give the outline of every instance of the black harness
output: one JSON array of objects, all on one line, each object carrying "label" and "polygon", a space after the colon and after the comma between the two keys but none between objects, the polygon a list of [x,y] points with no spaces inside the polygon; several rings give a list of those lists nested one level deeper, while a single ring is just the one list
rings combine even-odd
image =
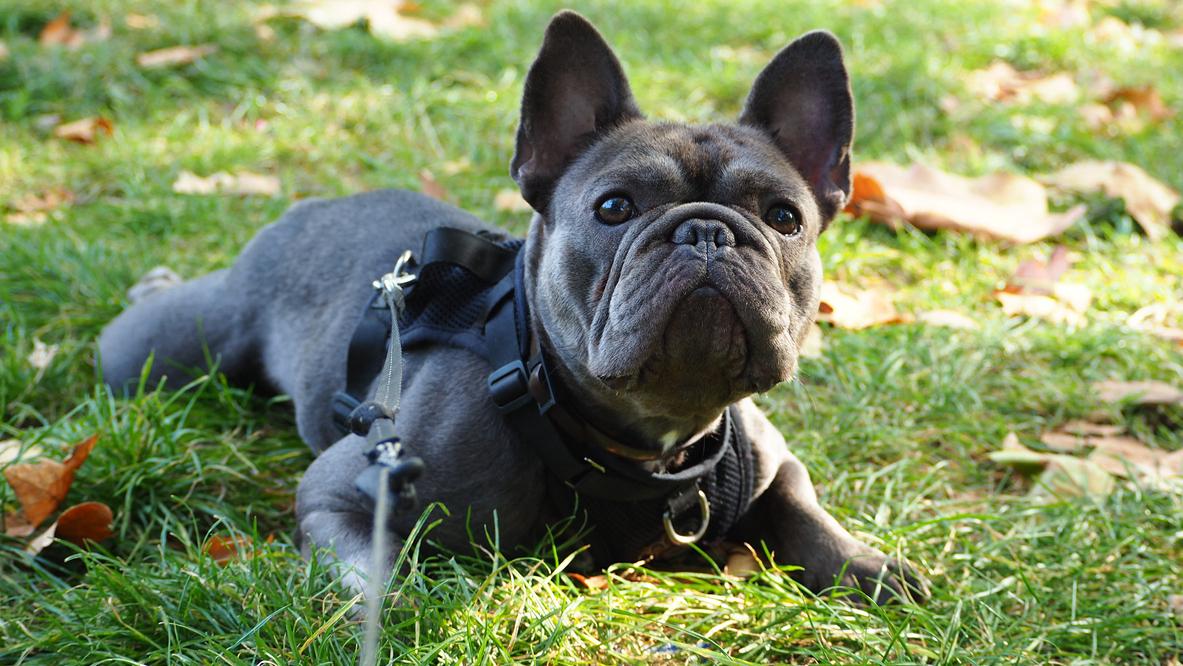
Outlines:
[{"label": "black harness", "polygon": [[[576,397],[566,394],[538,343],[531,339],[523,278],[523,241],[439,227],[426,235],[414,283],[407,288],[404,309],[398,323],[403,351],[433,344],[465,348],[487,359],[493,370],[486,385],[490,398],[512,428],[536,451],[550,473],[550,493],[563,509],[586,511],[593,553],[600,561],[629,561],[660,553],[667,546],[716,541],[726,535],[748,508],[754,486],[750,443],[732,406],[726,410],[717,430],[683,448],[679,467],[673,471],[648,471],[638,460],[653,460],[649,450],[630,446],[578,414]],[[375,297],[363,312],[349,345],[346,389],[334,395],[333,418],[343,431],[351,431],[350,415],[367,396],[386,355],[392,325],[390,311]]]}]

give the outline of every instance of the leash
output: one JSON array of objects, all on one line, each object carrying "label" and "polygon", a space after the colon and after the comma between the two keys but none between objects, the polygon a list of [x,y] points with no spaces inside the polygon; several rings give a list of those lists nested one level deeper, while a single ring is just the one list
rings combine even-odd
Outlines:
[{"label": "leash", "polygon": [[360,663],[364,666],[374,666],[377,662],[377,647],[380,629],[380,615],[386,579],[378,574],[386,569],[387,523],[392,510],[408,509],[414,506],[416,499],[413,483],[423,472],[424,464],[421,459],[407,455],[395,430],[395,420],[400,406],[403,373],[402,350],[397,322],[405,306],[404,288],[415,282],[415,276],[408,271],[414,260],[409,250],[402,254],[391,271],[372,284],[379,294],[371,306],[388,308],[393,324],[387,351],[374,399],[358,404],[351,412],[347,420],[350,432],[365,437],[368,447],[366,457],[370,463],[355,480],[355,487],[375,502],[371,556],[366,594],[366,627]]}]

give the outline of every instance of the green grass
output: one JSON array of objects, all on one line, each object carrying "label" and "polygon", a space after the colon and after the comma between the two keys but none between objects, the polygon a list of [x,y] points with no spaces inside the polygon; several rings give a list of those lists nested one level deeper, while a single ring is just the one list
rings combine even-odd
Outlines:
[{"label": "green grass", "polygon": [[[94,432],[102,439],[75,482],[69,501],[99,500],[115,508],[117,538],[84,553],[60,544],[31,562],[19,540],[0,540],[0,663],[350,663],[359,653],[360,630],[346,594],[319,563],[302,561],[291,541],[293,488],[312,456],[297,437],[289,408],[207,378],[180,392],[152,392],[116,401],[99,386],[93,358],[96,334],[126,303],[125,291],[144,271],[163,263],[190,277],[228,264],[252,235],[298,198],[418,185],[419,170],[431,169],[460,205],[512,230],[524,231],[526,217],[493,209],[494,192],[513,186],[506,174],[522,79],[554,2],[491,2],[482,6],[490,24],[411,44],[380,43],[361,28],[322,33],[296,20],[273,20],[274,40],[262,40],[252,25],[253,3],[7,0],[0,9],[0,39],[11,53],[0,64],[0,204],[62,185],[78,196],[37,228],[0,224],[0,439],[15,438],[56,452]],[[856,534],[888,551],[905,553],[933,582],[928,606],[869,609],[804,594],[779,570],[742,583],[719,576],[614,570],[608,590],[577,589],[550,545],[508,561],[485,544],[452,558],[418,560],[386,617],[383,648],[404,663],[868,663],[1164,663],[1183,654],[1183,631],[1166,597],[1183,593],[1183,497],[1124,484],[1112,497],[1035,504],[1025,496],[1030,483],[986,459],[1010,430],[1034,445],[1039,432],[1068,419],[1103,412],[1162,449],[1183,448],[1183,435],[1160,416],[1099,404],[1088,382],[1112,377],[1176,381],[1183,377],[1182,350],[1123,328],[1124,318],[1142,305],[1183,300],[1183,243],[1177,235],[1154,244],[1136,234],[1120,206],[1095,199],[1088,220],[1056,241],[1012,248],[943,233],[893,232],[860,220],[839,219],[819,242],[828,276],[845,282],[894,284],[903,310],[957,309],[983,322],[980,331],[955,331],[912,324],[849,332],[826,329],[826,354],[803,364],[800,380],[759,398],[813,475],[825,504]],[[1105,74],[1120,84],[1155,84],[1168,105],[1183,112],[1183,50],[1160,40],[1132,52],[1086,39],[1084,28],[1040,28],[1035,9],[985,2],[608,2],[581,4],[622,55],[642,107],[655,117],[693,122],[734,117],[758,68],[793,35],[818,26],[836,31],[846,45],[859,113],[857,157],[927,162],[970,175],[1000,169],[1033,175],[1089,156],[1135,162],[1177,189],[1183,188],[1183,122],[1177,116],[1133,134],[1094,135],[1070,106],[986,104],[966,92],[964,75],[1001,57],[1021,68]],[[1005,317],[990,297],[1022,260],[1046,254],[1060,241],[1082,257],[1066,278],[1089,285],[1097,296],[1086,327],[1077,330]],[[280,175],[284,193],[275,199],[177,195],[169,186],[181,171],[250,170]],[[72,51],[39,47],[37,31],[64,7],[85,27],[110,17],[113,38]],[[101,113],[116,122],[116,136],[88,147],[49,137],[43,118],[52,113],[66,120]],[[1168,31],[1183,27],[1183,13],[1169,1],[1129,0],[1092,10]],[[144,72],[133,55],[160,46],[217,43],[219,52],[194,65]],[[208,535],[234,533],[256,540],[255,556],[220,568],[201,552]],[[39,374],[25,362],[36,338],[61,347],[51,367]],[[133,31],[121,19],[131,11],[160,18],[158,27]],[[431,18],[449,14],[448,2],[430,1],[421,10]],[[950,94],[961,103],[950,113],[940,103]]]}]

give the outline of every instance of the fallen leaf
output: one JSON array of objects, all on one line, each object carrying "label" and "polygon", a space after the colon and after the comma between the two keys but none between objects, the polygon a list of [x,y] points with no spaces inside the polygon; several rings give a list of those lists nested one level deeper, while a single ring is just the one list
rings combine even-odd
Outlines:
[{"label": "fallen leaf", "polygon": [[744,544],[745,547],[734,549],[729,552],[724,567],[724,574],[741,578],[747,578],[762,571],[762,567],[760,562],[751,546]]},{"label": "fallen leaf", "polygon": [[88,117],[75,121],[57,126],[53,132],[56,137],[84,144],[92,144],[102,135],[113,135],[114,125],[110,120],[102,117]]},{"label": "fallen leaf", "polygon": [[217,51],[218,47],[212,44],[205,44],[196,46],[177,46],[159,49],[141,53],[136,56],[137,65],[146,69],[169,67],[190,64]]},{"label": "fallen leaf", "polygon": [[289,8],[261,13],[257,20],[264,20],[279,15],[287,15],[303,19],[324,30],[335,30],[348,27],[363,21],[367,23],[369,31],[375,36],[396,41],[435,37],[439,30],[437,26],[425,20],[406,15],[407,3],[396,0],[314,0],[297,4]]},{"label": "fallen leaf", "polygon": [[85,502],[67,508],[58,518],[56,526],[56,537],[82,546],[86,541],[103,541],[113,536],[111,525],[113,521],[113,513],[107,505],[100,502]]},{"label": "fallen leaf", "polygon": [[1085,193],[1100,192],[1107,196],[1124,199],[1126,209],[1152,240],[1160,239],[1168,233],[1171,223],[1171,211],[1181,201],[1179,193],[1155,179],[1139,167],[1130,163],[1107,161],[1083,161],[1041,179],[1049,185],[1064,191]]},{"label": "fallen leaf", "polygon": [[4,474],[20,504],[26,518],[34,527],[38,525],[53,512],[65,497],[73,481],[77,470],[87,458],[97,442],[97,435],[93,435],[75,446],[69,458],[63,462],[49,460],[11,465],[4,470]]},{"label": "fallen leaf", "polygon": [[[203,552],[218,564],[224,566],[234,560],[241,559],[248,559],[255,556],[255,547],[253,541],[245,535],[237,535],[226,537],[219,535],[214,535],[206,543],[203,548]],[[274,535],[270,535],[266,538],[265,543],[271,543],[274,539]]]},{"label": "fallen leaf", "polygon": [[277,177],[249,172],[240,172],[233,174],[222,171],[203,177],[188,171],[182,170],[172,185],[173,191],[180,194],[200,195],[219,194],[274,196],[280,192],[280,181]]},{"label": "fallen leaf", "polygon": [[532,207],[525,200],[521,195],[519,190],[507,188],[498,191],[495,196],[494,201],[494,208],[499,211],[508,212],[522,212],[531,211]]},{"label": "fallen leaf", "polygon": [[878,325],[910,321],[910,317],[896,311],[893,303],[894,293],[887,289],[881,288],[861,290],[826,281],[821,285],[818,321],[829,323],[840,328],[856,330]]},{"label": "fallen leaf", "polygon": [[1052,294],[1056,283],[1071,265],[1067,248],[1061,245],[1055,247],[1047,262],[1036,259],[1026,260],[1019,265],[1009,283],[1007,290],[1016,293],[1028,292],[1033,293]]},{"label": "fallen leaf", "polygon": [[1126,323],[1131,328],[1183,345],[1183,328],[1168,325],[1168,322],[1179,321],[1183,322],[1183,305],[1178,302],[1172,303],[1158,303],[1143,307],[1131,314]]},{"label": "fallen leaf", "polygon": [[2,41],[0,41],[0,61],[6,60],[9,56],[9,49],[6,44]]},{"label": "fallen leaf", "polygon": [[595,590],[607,588],[609,584],[608,576],[602,575],[585,576],[578,573],[570,572],[566,575],[579,587],[585,589]]},{"label": "fallen leaf", "polygon": [[1117,403],[1129,400],[1136,405],[1183,405],[1183,390],[1165,382],[1152,380],[1146,381],[1129,381],[1108,380],[1093,383],[1092,387],[1097,393],[1100,400],[1109,403]]},{"label": "fallen leaf", "polygon": [[1043,0],[1037,3],[1039,10],[1038,20],[1042,25],[1063,30],[1088,25],[1091,21],[1088,4],[1085,0]]},{"label": "fallen leaf", "polygon": [[51,545],[55,537],[55,533],[57,525],[55,521],[40,534],[26,545],[25,552],[30,555],[37,555],[50,545]]},{"label": "fallen leaf", "polygon": [[85,31],[74,28],[70,20],[70,12],[63,11],[42,28],[37,41],[43,46],[61,46],[72,50],[78,48],[87,43],[107,40],[111,34],[110,25],[104,20],[92,30]]},{"label": "fallen leaf", "polygon": [[862,200],[853,196],[848,209],[859,215],[866,215],[875,221],[891,225],[904,221],[924,230],[946,229],[967,232],[982,237],[1018,243],[1030,243],[1061,233],[1082,217],[1087,207],[1080,205],[1062,213],[1049,213],[1046,190],[1035,180],[1007,173],[997,173],[973,179],[946,173],[920,163],[907,168],[892,164],[871,162],[858,165],[855,171],[855,180],[863,179]]},{"label": "fallen leaf", "polygon": [[1173,111],[1167,107],[1158,90],[1153,85],[1127,86],[1116,88],[1101,101],[1112,108],[1122,104],[1129,104],[1138,113],[1144,114],[1151,120],[1157,122],[1163,121],[1173,115]]},{"label": "fallen leaf", "polygon": [[160,23],[159,19],[155,16],[134,13],[130,13],[124,16],[124,24],[129,28],[135,30],[143,30],[152,29],[158,27]]},{"label": "fallen leaf", "polygon": [[1065,454],[1045,453],[1034,451],[1022,445],[1014,433],[1008,433],[1000,450],[989,454],[990,459],[997,463],[1015,467],[1017,471],[1026,474],[1038,473],[1037,484],[1031,489],[1030,496],[1037,499],[1049,499],[1086,496],[1102,497],[1111,493],[1116,483],[1112,475],[1095,462]]},{"label": "fallen leaf", "polygon": [[1166,488],[1175,479],[1183,478],[1183,454],[1150,448],[1135,438],[1124,434],[1120,426],[1079,421],[1071,421],[1041,435],[1040,441],[1055,452],[1076,454],[1088,452],[1087,459],[1114,476],[1132,478],[1148,486]]},{"label": "fallen leaf", "polygon": [[971,72],[967,79],[967,87],[973,93],[990,101],[1026,104],[1036,100],[1050,104],[1069,104],[1079,98],[1080,92],[1073,78],[1065,72],[1045,75],[1034,72],[1020,72],[1008,63],[999,60],[983,70]]},{"label": "fallen leaf", "polygon": [[451,197],[446,188],[438,182],[432,172],[426,169],[422,169],[418,175],[421,191],[425,194],[433,198],[443,201],[449,201]]},{"label": "fallen leaf", "polygon": [[1168,610],[1175,614],[1179,619],[1183,620],[1183,595],[1174,594],[1167,597],[1167,604]]},{"label": "fallen leaf", "polygon": [[457,7],[455,11],[443,21],[442,27],[449,30],[458,30],[471,27],[480,27],[486,24],[485,18],[479,5],[471,3],[465,3]]},{"label": "fallen leaf", "polygon": [[1000,302],[1003,312],[1008,316],[1023,316],[1037,318],[1054,323],[1076,327],[1084,325],[1086,321],[1083,313],[1064,303],[1052,297],[1038,294],[1012,293],[1004,291],[994,292],[994,297]]},{"label": "fallen leaf", "polygon": [[976,330],[980,328],[979,323],[975,320],[964,314],[953,310],[934,310],[919,313],[916,316],[917,321],[929,325],[965,330]]},{"label": "fallen leaf", "polygon": [[74,194],[64,188],[59,187],[46,190],[39,193],[30,193],[12,200],[7,207],[13,211],[8,213],[5,219],[7,223],[18,225],[30,225],[39,224],[45,221],[48,213],[64,205],[72,204],[75,199]]},{"label": "fallen leaf", "polygon": [[43,371],[49,367],[59,350],[59,345],[49,345],[34,337],[34,348],[27,358],[27,362],[35,369],[39,371]]},{"label": "fallen leaf", "polygon": [[43,27],[37,41],[44,46],[60,45],[65,46],[75,46],[81,44],[81,34],[70,25],[70,15],[69,11],[63,11]]},{"label": "fallen leaf", "polygon": [[1008,316],[1025,316],[1038,318],[1061,324],[1079,326],[1085,323],[1084,315],[1091,303],[1092,293],[1086,286],[1072,283],[1059,282],[1059,278],[1066,272],[1071,264],[1066,247],[1057,246],[1046,261],[1033,259],[1022,262],[1004,288],[994,294]]},{"label": "fallen leaf", "polygon": [[0,440],[0,466],[5,466],[19,462],[24,459],[34,458],[42,455],[43,449],[37,445],[31,445],[26,448],[22,441],[16,439]]},{"label": "fallen leaf", "polygon": [[24,538],[29,536],[36,530],[35,526],[29,523],[22,512],[19,511],[6,514],[4,518],[5,535],[16,538]]}]

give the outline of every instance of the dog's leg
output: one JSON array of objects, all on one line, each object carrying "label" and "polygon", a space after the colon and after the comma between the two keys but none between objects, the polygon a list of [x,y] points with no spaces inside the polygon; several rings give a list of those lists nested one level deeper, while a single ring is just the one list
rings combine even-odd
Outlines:
[{"label": "dog's leg", "polygon": [[244,319],[247,315],[239,294],[225,286],[230,270],[220,270],[170,288],[153,293],[124,311],[103,330],[99,343],[104,379],[112,387],[123,389],[138,380],[145,362],[151,354],[156,354],[148,379],[153,386],[164,375],[183,382],[191,378],[193,369],[207,369],[207,358],[218,364],[219,370],[235,381],[250,381],[256,369],[254,335]]},{"label": "dog's leg", "polygon": [[[298,486],[296,508],[302,553],[307,559],[314,549],[320,549],[322,555],[331,558],[337,575],[354,591],[363,592],[370,574],[373,538],[373,508],[354,487],[352,482],[368,464],[364,456],[367,446],[363,438],[351,435],[339,441],[314,460]],[[384,578],[389,576],[403,543],[403,538],[388,526],[386,530],[387,552],[384,557],[385,566],[376,574]]]},{"label": "dog's leg", "polygon": [[859,541],[848,532],[820,505],[805,466],[788,450],[783,437],[751,401],[743,401],[740,412],[744,427],[752,442],[755,457],[757,498],[731,537],[756,545],[765,543],[777,563],[801,566],[802,570],[795,575],[811,591],[818,592],[836,585],[859,588],[878,604],[897,597],[921,600],[927,595],[925,582],[912,568]]}]

